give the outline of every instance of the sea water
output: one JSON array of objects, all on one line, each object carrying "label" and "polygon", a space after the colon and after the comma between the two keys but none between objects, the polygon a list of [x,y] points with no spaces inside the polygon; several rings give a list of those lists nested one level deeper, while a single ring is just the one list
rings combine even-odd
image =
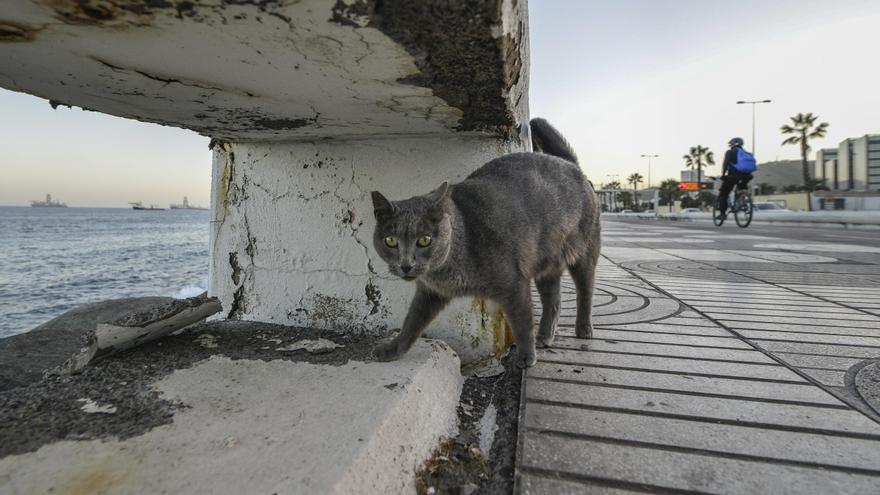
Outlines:
[{"label": "sea water", "polygon": [[58,208],[0,207],[0,338],[27,331],[77,305],[115,298],[141,296],[190,297],[203,292],[207,286],[209,218],[210,212],[202,210],[137,211],[119,208]]}]

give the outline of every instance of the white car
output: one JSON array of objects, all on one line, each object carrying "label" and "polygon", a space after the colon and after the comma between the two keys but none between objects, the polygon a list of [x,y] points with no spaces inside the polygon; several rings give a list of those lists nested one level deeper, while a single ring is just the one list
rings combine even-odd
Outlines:
[{"label": "white car", "polygon": [[791,212],[791,210],[786,209],[780,206],[776,203],[770,202],[757,202],[753,204],[753,212],[761,211],[777,213]]},{"label": "white car", "polygon": [[681,214],[685,214],[700,213],[700,209],[698,208],[685,208],[680,211]]}]

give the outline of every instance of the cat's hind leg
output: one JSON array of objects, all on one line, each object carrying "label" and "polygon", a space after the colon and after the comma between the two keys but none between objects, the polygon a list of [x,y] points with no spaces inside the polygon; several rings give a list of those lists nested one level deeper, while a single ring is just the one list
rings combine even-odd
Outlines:
[{"label": "cat's hind leg", "polygon": [[517,349],[515,364],[520,368],[525,368],[534,365],[536,360],[535,340],[532,307],[529,281],[523,281],[515,286],[506,294],[497,300],[501,307],[510,325]]},{"label": "cat's hind leg", "polygon": [[576,263],[568,268],[576,287],[577,297],[577,311],[575,332],[577,337],[586,339],[591,338],[593,329],[592,322],[592,303],[594,288],[596,266],[598,262],[598,249],[595,253],[590,251],[580,258]]},{"label": "cat's hind leg", "polygon": [[561,274],[557,274],[534,280],[539,293],[542,305],[542,315],[535,343],[537,348],[543,348],[550,347],[553,343],[560,310],[560,286]]}]

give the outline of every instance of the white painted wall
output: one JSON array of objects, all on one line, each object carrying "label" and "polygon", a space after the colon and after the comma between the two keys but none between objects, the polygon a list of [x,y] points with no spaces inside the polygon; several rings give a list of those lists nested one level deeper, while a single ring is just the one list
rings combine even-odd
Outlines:
[{"label": "white painted wall", "polygon": [[[378,332],[401,325],[415,286],[389,274],[386,264],[376,255],[371,242],[375,223],[369,191],[378,190],[393,200],[427,193],[445,180],[457,182],[490,159],[525,147],[484,135],[460,134],[419,138],[406,137],[279,143],[234,143],[215,148],[213,171],[210,294],[220,297],[227,317],[347,331]],[[503,337],[503,324],[499,326],[498,311],[471,300],[461,300],[449,307],[429,329],[428,335],[445,340],[467,363],[491,354],[496,333]],[[378,290],[372,302],[367,295],[370,286]]]}]

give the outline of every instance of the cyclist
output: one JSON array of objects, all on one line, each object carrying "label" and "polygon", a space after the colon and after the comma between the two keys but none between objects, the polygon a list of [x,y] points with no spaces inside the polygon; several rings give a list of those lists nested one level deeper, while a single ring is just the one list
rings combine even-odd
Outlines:
[{"label": "cyclist", "polygon": [[726,218],[728,206],[728,199],[731,192],[736,185],[740,189],[744,189],[753,177],[752,172],[756,171],[756,163],[752,154],[745,151],[742,147],[744,143],[743,138],[735,137],[728,142],[729,148],[725,154],[722,166],[722,184],[719,195],[719,217]]}]

